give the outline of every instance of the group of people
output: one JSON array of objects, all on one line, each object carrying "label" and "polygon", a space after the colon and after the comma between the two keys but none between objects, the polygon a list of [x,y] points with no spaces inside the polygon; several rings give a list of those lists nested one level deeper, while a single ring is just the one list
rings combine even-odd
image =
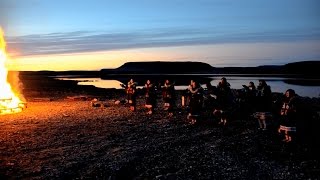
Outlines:
[{"label": "group of people", "polygon": [[[274,102],[272,98],[272,93],[271,88],[264,80],[260,80],[257,87],[252,81],[247,85],[243,85],[243,88],[235,93],[231,90],[231,86],[224,76],[216,86],[212,86],[210,82],[206,84],[206,88],[204,90],[199,83],[193,80],[190,81],[190,84],[182,96],[182,106],[186,106],[188,110],[188,114],[187,119],[191,124],[195,124],[200,118],[204,107],[212,111],[213,118],[217,119],[220,124],[225,126],[235,111],[239,104],[245,104],[245,110],[241,112],[247,112],[246,115],[255,117],[259,123],[259,127],[262,131],[267,129],[267,123],[268,119],[275,118],[279,118],[278,132],[284,135],[284,141],[288,142],[292,141],[292,135],[296,130],[297,113],[299,112],[297,97],[293,89],[289,89],[285,92],[284,97],[281,101],[279,108],[275,108]],[[164,84],[160,87],[156,86],[148,79],[143,89],[145,100],[145,106],[147,110],[147,114],[152,114],[157,104],[157,92],[161,87],[164,105],[163,109],[168,112],[168,116],[172,116],[175,108],[176,97],[174,84],[168,80],[165,80]],[[136,89],[137,85],[131,78],[126,87],[127,98],[131,111],[136,111],[136,101],[137,93]]]},{"label": "group of people", "polygon": [[[157,97],[156,90],[159,88],[151,82],[152,81],[148,80],[143,88],[145,97],[145,106],[147,110],[147,114],[152,114],[157,104]],[[175,102],[175,91],[174,84],[172,83],[168,80],[167,79],[162,87],[163,91],[164,92],[162,92],[164,104],[164,110],[168,111],[170,116],[174,115],[173,114],[173,110]],[[127,85],[126,87],[125,85],[127,96],[127,100],[131,111],[135,111],[136,109],[136,103],[137,91],[136,86],[137,88],[137,83],[132,80],[134,79],[130,79],[130,80]]]}]

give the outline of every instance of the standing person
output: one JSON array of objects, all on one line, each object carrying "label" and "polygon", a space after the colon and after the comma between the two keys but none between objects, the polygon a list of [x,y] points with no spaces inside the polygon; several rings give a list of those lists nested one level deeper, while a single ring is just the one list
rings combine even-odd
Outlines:
[{"label": "standing person", "polygon": [[257,92],[255,84],[251,81],[248,86],[244,85],[243,85],[245,93],[245,100],[249,109],[249,111],[252,113],[256,111],[254,110],[256,105],[256,98]]},{"label": "standing person", "polygon": [[207,82],[206,85],[206,89],[207,87],[208,94],[216,94],[216,90],[217,91],[215,86],[212,85],[211,82]]},{"label": "standing person", "polygon": [[286,138],[282,141],[288,142],[292,141],[292,134],[296,132],[297,116],[298,118],[297,107],[298,106],[297,99],[298,99],[296,93],[295,95],[295,91],[291,89],[289,89],[285,92],[285,96],[280,112],[280,126],[278,130],[279,133],[284,133],[285,137]]},{"label": "standing person", "polygon": [[194,80],[190,80],[190,83],[187,90],[187,102],[188,106],[190,106],[190,102],[192,97],[190,96],[192,96],[192,92],[189,90],[192,89],[193,85],[195,81]]},{"label": "standing person", "polygon": [[200,115],[202,109],[203,103],[203,90],[199,83],[192,81],[192,83],[188,90],[189,90],[190,94],[190,110],[188,115],[188,119],[189,119],[191,124],[195,124],[197,120],[197,119]]},{"label": "standing person", "polygon": [[254,104],[255,104],[256,91],[256,87],[254,83],[252,81],[250,82],[249,83],[247,91],[247,99],[249,103],[253,105]]},{"label": "standing person", "polygon": [[228,105],[229,105],[231,92],[230,85],[227,81],[227,80],[224,76],[218,84],[217,87],[217,98],[218,104],[222,107],[220,108],[226,109]]},{"label": "standing person", "polygon": [[155,87],[151,82],[152,81],[148,80],[147,81],[144,88],[145,90],[145,99],[146,101],[145,106],[148,110],[147,114],[152,114],[154,110],[156,104],[156,100]]},{"label": "standing person", "polygon": [[127,99],[130,106],[130,110],[133,111],[137,110],[136,109],[136,83],[132,80],[134,79],[130,79],[129,83],[128,81],[126,92],[127,92]]},{"label": "standing person", "polygon": [[[230,109],[232,105],[231,92],[230,85],[225,77],[223,77],[217,86],[217,106],[214,110],[213,114],[216,116],[220,118],[220,120],[219,124],[226,125],[227,121],[227,117],[226,115]],[[220,115],[221,113],[221,117]]]},{"label": "standing person", "polygon": [[204,93],[205,95],[204,106],[209,109],[209,108],[213,108],[216,102],[216,98],[217,90],[215,86],[214,86],[209,82],[207,82],[206,85],[206,89],[207,89],[205,93]]},{"label": "standing person", "polygon": [[257,111],[266,112],[270,112],[272,107],[272,96],[271,87],[264,81],[266,80],[259,80],[259,85],[257,87]]},{"label": "standing person", "polygon": [[259,84],[257,87],[256,103],[255,104],[256,111],[253,116],[258,120],[259,125],[259,129],[264,130],[268,129],[267,128],[267,125],[266,120],[271,118],[272,116],[272,112],[271,114],[272,108],[272,96],[271,87],[264,81],[266,80],[259,80]]},{"label": "standing person", "polygon": [[173,108],[175,101],[175,91],[174,84],[170,83],[170,81],[168,80],[166,80],[163,87],[163,94],[164,106],[164,110],[168,111],[169,112],[169,116],[172,116],[173,114]]},{"label": "standing person", "polygon": [[180,105],[184,106],[189,107],[191,97],[191,93],[189,89],[190,89],[194,81],[192,80],[190,80],[190,85],[189,83],[188,87],[182,95],[181,100],[182,104]]}]

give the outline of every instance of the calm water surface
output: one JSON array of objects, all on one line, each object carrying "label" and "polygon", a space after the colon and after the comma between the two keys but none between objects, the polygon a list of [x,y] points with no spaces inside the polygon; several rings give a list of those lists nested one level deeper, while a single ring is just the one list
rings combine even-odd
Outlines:
[{"label": "calm water surface", "polygon": [[[316,97],[320,97],[320,79],[314,79],[312,80],[308,79],[304,79],[277,77],[257,77],[253,76],[249,77],[239,76],[226,76],[227,80],[231,85],[231,88],[236,89],[241,89],[243,85],[248,85],[249,81],[253,81],[257,87],[258,83],[258,79],[263,79],[270,85],[273,92],[284,92],[288,89],[294,89],[298,95],[303,96]],[[121,84],[127,84],[123,79],[129,80],[129,77],[115,80],[115,79],[88,78],[83,78],[61,77],[57,79],[64,80],[74,80],[79,81],[78,84],[81,85],[92,85],[96,87],[103,88],[109,88],[122,89]],[[212,85],[216,86],[220,80],[222,76],[213,76],[211,77],[205,77],[210,81]],[[183,84],[179,83],[181,84],[176,84],[175,88],[178,90],[183,90],[187,88],[187,83]],[[142,88],[144,85],[144,81],[138,83],[138,88]],[[189,82],[189,79],[184,79],[184,82]],[[205,85],[203,82],[202,86],[205,87]],[[147,78],[149,77],[144,77]]]}]

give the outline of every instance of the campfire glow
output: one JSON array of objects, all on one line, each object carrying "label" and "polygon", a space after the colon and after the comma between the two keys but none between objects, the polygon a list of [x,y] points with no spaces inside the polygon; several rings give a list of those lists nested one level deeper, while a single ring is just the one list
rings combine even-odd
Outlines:
[{"label": "campfire glow", "polygon": [[4,35],[2,30],[0,27],[0,114],[7,114],[11,113],[20,112],[25,107],[25,103],[23,103],[20,99],[13,91],[10,84],[7,81],[8,70],[6,69],[5,65],[6,59],[7,61],[6,48],[6,44],[4,39]]}]

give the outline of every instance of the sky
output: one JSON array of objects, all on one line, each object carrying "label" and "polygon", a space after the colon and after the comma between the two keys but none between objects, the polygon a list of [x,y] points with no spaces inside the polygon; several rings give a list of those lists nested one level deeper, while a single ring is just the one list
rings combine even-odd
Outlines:
[{"label": "sky", "polygon": [[116,68],[129,61],[198,61],[205,62],[215,67],[274,65],[278,65],[305,60],[320,60],[320,1],[316,0],[196,0],[157,0],[53,0],[0,0],[0,26],[4,29],[10,61],[6,62],[9,70],[98,70],[104,68]]}]

